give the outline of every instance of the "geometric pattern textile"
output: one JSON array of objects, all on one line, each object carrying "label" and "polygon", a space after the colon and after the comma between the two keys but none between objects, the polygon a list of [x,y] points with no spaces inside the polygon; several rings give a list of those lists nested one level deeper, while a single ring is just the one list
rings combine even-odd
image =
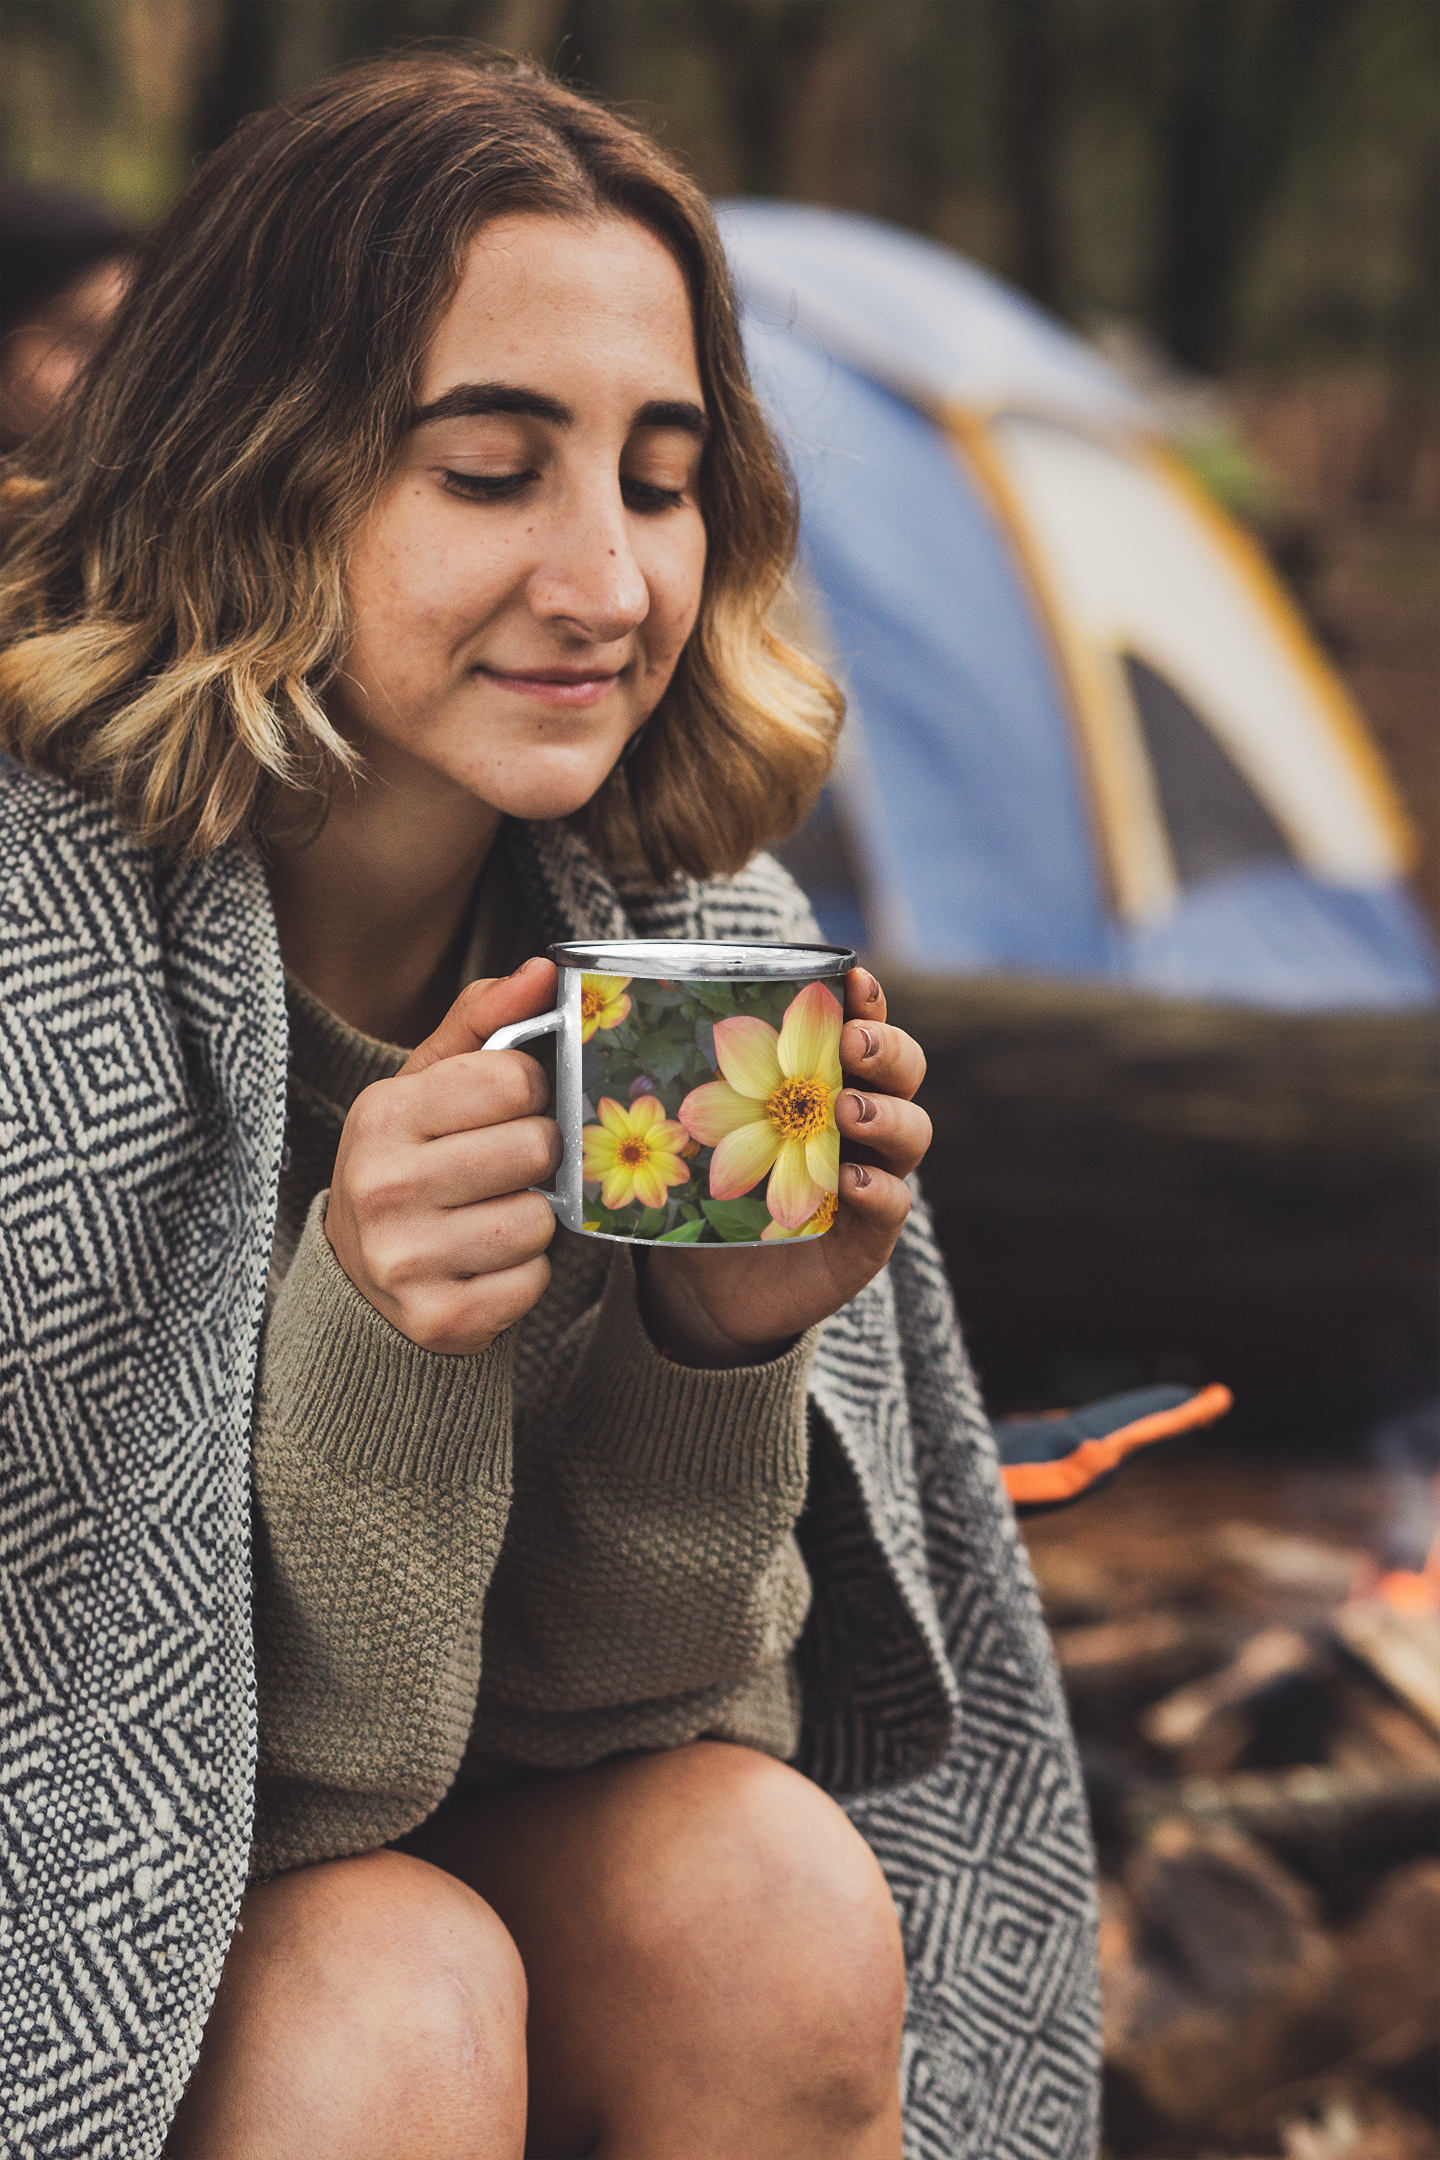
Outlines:
[{"label": "geometric pattern textile", "polygon": [[[193,2062],[237,1912],[248,1857],[255,1742],[248,1537],[251,1399],[284,1131],[287,1040],[281,962],[262,872],[242,854],[179,865],[135,847],[105,806],[0,762],[0,2108],[5,2154],[154,2160]],[[806,1708],[800,1765],[841,1797],[884,1865],[904,1926],[911,1980],[904,2065],[907,2160],[1083,2160],[1096,2148],[1098,2033],[1093,1864],[1076,1762],[1047,1639],[922,1206],[917,1206],[889,1269],[823,1329],[812,1384],[812,1484],[800,1534],[817,1592],[800,1653]],[[504,839],[535,941],[623,935],[782,939],[815,934],[804,901],[779,867],[762,857],[737,879],[618,891],[565,827],[509,826]]]}]

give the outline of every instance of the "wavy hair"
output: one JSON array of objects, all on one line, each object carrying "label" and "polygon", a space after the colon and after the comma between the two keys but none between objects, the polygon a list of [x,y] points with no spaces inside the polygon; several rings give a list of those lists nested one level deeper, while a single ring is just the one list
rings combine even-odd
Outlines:
[{"label": "wavy hair", "polygon": [[385,481],[409,426],[423,351],[480,225],[507,212],[631,216],[667,243],[687,279],[710,428],[700,481],[708,550],[700,613],[665,695],[636,746],[573,821],[615,871],[729,873],[798,823],[827,774],[843,706],[838,689],[770,625],[797,537],[794,489],[749,382],[728,266],[709,205],[694,184],[638,129],[522,62],[491,54],[451,51],[378,60],[338,74],[245,121],[203,166],[144,246],[134,283],[104,345],[62,410],[9,464],[0,492],[7,527],[0,563],[0,744],[23,763],[106,797],[146,844],[199,855],[263,838],[268,817],[298,789],[329,791],[359,760],[325,714],[324,691],[348,644],[345,568],[349,541]]}]

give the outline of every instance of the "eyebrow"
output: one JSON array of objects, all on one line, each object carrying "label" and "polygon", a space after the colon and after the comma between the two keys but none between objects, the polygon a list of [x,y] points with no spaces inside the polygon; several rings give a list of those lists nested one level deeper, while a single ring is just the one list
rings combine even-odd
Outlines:
[{"label": "eyebrow", "polygon": [[[562,428],[574,424],[574,410],[555,398],[520,386],[496,382],[458,385],[412,415],[411,426],[458,418],[504,415],[536,418]],[[632,421],[633,428],[677,430],[703,439],[708,434],[708,422],[702,407],[688,400],[651,400],[640,406]]]}]

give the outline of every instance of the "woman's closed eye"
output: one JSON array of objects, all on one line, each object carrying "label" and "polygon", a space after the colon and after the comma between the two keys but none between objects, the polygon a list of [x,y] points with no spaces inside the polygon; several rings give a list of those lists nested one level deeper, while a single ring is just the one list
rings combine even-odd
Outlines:
[{"label": "woman's closed eye", "polygon": [[445,491],[477,502],[504,502],[514,498],[540,476],[532,470],[500,474],[477,474],[445,469],[442,480]]},{"label": "woman's closed eye", "polygon": [[622,475],[621,484],[622,495],[627,507],[642,514],[658,512],[679,507],[685,499],[683,488],[674,488]]},{"label": "woman's closed eye", "polygon": [[[441,477],[445,491],[476,502],[499,503],[513,500],[540,477],[534,469],[502,474],[474,474],[445,468]],[[626,507],[640,514],[653,514],[679,507],[685,500],[684,490],[623,475],[620,484]]]}]

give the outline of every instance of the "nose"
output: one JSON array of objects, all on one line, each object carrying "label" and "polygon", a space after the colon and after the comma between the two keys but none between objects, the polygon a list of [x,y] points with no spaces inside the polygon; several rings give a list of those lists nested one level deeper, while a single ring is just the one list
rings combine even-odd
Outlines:
[{"label": "nose", "polygon": [[650,606],[649,586],[632,547],[629,521],[616,475],[559,505],[540,560],[530,580],[530,602],[536,614],[547,623],[573,626],[589,643],[612,643],[630,634],[647,616]]}]

